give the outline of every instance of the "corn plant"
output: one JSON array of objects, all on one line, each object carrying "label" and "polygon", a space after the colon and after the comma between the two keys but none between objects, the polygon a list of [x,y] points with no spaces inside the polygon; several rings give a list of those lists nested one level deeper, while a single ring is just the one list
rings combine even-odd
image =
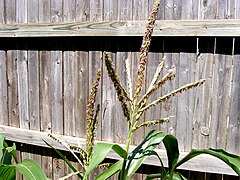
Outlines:
[{"label": "corn plant", "polygon": [[168,168],[165,168],[160,158],[157,154],[153,152],[149,152],[149,154],[153,154],[157,156],[160,161],[161,165],[161,170],[162,171],[157,174],[151,174],[146,177],[146,180],[151,180],[156,178],[160,178],[163,180],[187,180],[187,178],[177,171],[177,168],[181,166],[183,164],[195,157],[203,154],[207,154],[215,157],[221,160],[240,176],[240,157],[236,155],[227,152],[221,149],[214,149],[210,148],[206,149],[194,149],[190,152],[183,158],[179,161],[179,155],[178,142],[176,138],[172,136],[171,139],[166,140],[168,141],[163,141],[167,152],[168,162]]},{"label": "corn plant", "polygon": [[[95,104],[96,98],[101,76],[101,69],[99,69],[96,74],[93,83],[91,91],[89,97],[87,107],[87,117],[86,115],[87,129],[86,147],[85,151],[82,147],[74,145],[69,144],[61,140],[61,139],[50,133],[49,134],[50,137],[64,146],[73,155],[82,168],[82,170],[79,170],[74,167],[68,159],[68,158],[64,156],[61,152],[45,141],[46,144],[56,151],[72,170],[73,172],[59,179],[66,179],[76,175],[81,179],[84,180],[88,180],[90,175],[92,171],[93,170],[98,167],[107,167],[110,165],[108,164],[100,163],[104,160],[102,158],[95,160],[97,159],[92,158],[94,154],[93,153],[93,148],[96,135],[96,131],[98,122],[98,115],[100,110],[100,106],[95,107]],[[101,149],[101,145],[97,143],[96,147]]]},{"label": "corn plant", "polygon": [[[97,87],[101,76],[98,74],[94,82],[87,109],[87,131],[86,150],[76,146],[72,146],[63,142],[59,139],[50,134],[51,137],[65,146],[74,156],[83,167],[83,171],[79,171],[73,167],[66,157],[61,154],[58,150],[54,149],[61,156],[74,172],[62,178],[62,180],[77,174],[80,179],[87,180],[91,172],[96,168],[100,166],[104,166],[103,161],[111,150],[115,152],[119,157],[121,159],[112,165],[107,164],[108,168],[96,177],[96,180],[105,180],[118,173],[118,180],[129,180],[148,156],[156,156],[160,161],[162,169],[159,174],[149,175],[146,179],[152,179],[156,177],[160,177],[163,179],[185,179],[182,175],[176,172],[177,167],[188,160],[202,153],[205,153],[213,155],[228,163],[233,169],[233,163],[237,174],[239,171],[239,167],[238,160],[235,160],[233,156],[221,150],[205,149],[207,150],[193,150],[183,159],[178,161],[179,156],[178,143],[176,138],[172,135],[167,133],[154,130],[149,131],[141,143],[131,152],[129,149],[134,132],[141,128],[163,123],[169,121],[172,116],[150,120],[140,123],[140,119],[143,115],[143,114],[154,106],[167,100],[187,90],[197,87],[204,83],[204,78],[195,82],[187,84],[159,97],[148,104],[148,98],[168,81],[172,81],[175,76],[173,70],[169,70],[161,79],[160,77],[164,64],[164,60],[160,62],[153,78],[146,92],[141,97],[146,66],[148,58],[148,54],[155,22],[160,0],[156,0],[152,11],[148,20],[140,51],[139,63],[136,82],[134,88],[132,88],[130,73],[129,62],[126,60],[126,66],[128,82],[128,90],[123,86],[112,61],[107,52],[103,52],[103,59],[107,68],[108,74],[114,85],[118,99],[121,103],[123,114],[128,124],[128,132],[126,142],[126,147],[124,150],[119,144],[101,142],[96,144],[94,148],[95,133],[97,126],[97,115],[99,111],[98,107],[94,117],[94,106]],[[166,170],[161,159],[155,150],[162,141],[167,151],[169,170]],[[75,154],[74,150],[79,152],[79,157]],[[132,94],[132,89],[134,89],[134,94]]]},{"label": "corn plant", "polygon": [[[140,62],[138,68],[137,77],[134,90],[134,94],[132,96],[131,91],[132,87],[131,80],[129,77],[129,68],[130,70],[128,63],[126,66],[128,77],[129,92],[125,89],[121,83],[118,75],[111,59],[109,55],[105,52],[103,53],[103,57],[105,64],[107,68],[108,74],[112,81],[116,90],[117,96],[121,104],[122,109],[125,117],[128,123],[128,133],[126,143],[126,147],[125,152],[121,149],[121,153],[117,153],[123,158],[103,173],[98,176],[97,179],[106,179],[119,171],[119,179],[122,180],[130,179],[142,163],[147,156],[156,154],[152,151],[156,148],[159,143],[163,141],[166,144],[169,139],[174,139],[174,137],[167,133],[154,131],[150,131],[145,138],[142,143],[133,150],[133,152],[129,153],[129,146],[130,146],[133,133],[139,129],[145,127],[163,123],[164,122],[168,122],[172,116],[146,121],[142,123],[138,123],[143,114],[152,107],[178,94],[190,89],[198,86],[202,84],[206,80],[202,79],[195,82],[187,84],[164,95],[149,103],[147,103],[150,96],[160,88],[168,81],[171,81],[175,77],[173,70],[169,70],[161,79],[160,76],[164,65],[164,61],[160,62],[158,67],[152,80],[145,94],[141,98],[140,96],[142,89],[145,71],[148,58],[148,54],[155,22],[160,0],[156,0],[152,11],[148,20],[145,32],[140,50]],[[94,151],[98,151],[97,147]]]}]

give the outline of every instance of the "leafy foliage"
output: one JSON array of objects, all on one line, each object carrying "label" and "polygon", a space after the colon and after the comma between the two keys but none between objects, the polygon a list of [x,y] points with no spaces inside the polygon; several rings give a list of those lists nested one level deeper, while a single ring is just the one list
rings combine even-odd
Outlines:
[{"label": "leafy foliage", "polygon": [[[202,154],[208,154],[217,158],[221,160],[227,164],[230,167],[240,176],[240,157],[236,155],[227,152],[221,149],[211,149],[213,148],[205,149],[194,149],[182,159],[178,160],[179,155],[178,144],[177,139],[176,138],[172,136],[171,139],[167,139],[167,137],[164,141],[164,144],[167,152],[168,160],[168,171],[166,170],[164,171],[168,173],[162,173],[162,172],[158,174],[154,174],[148,175],[146,179],[148,180],[157,178],[174,180],[173,179],[179,180],[186,179],[183,175],[178,172],[177,173],[177,168],[180,166],[193,158]],[[162,168],[166,169],[163,167],[162,167]]]},{"label": "leafy foliage", "polygon": [[[47,178],[46,176],[39,166],[36,162],[30,159],[24,159],[22,163],[18,163],[16,157],[16,146],[14,143],[10,148],[5,140],[6,136],[4,134],[0,134],[0,179],[9,180],[15,180],[16,176],[16,168],[26,179],[27,180],[35,180],[33,179],[40,180],[46,180]],[[16,160],[15,161],[15,165],[12,165],[12,159]]]},{"label": "leafy foliage", "polygon": [[46,180],[47,178],[43,172],[42,171],[38,164],[33,160],[29,159],[24,159],[22,163],[20,163],[16,164],[16,167],[20,173],[22,173],[26,179],[27,180]]},{"label": "leafy foliage", "polygon": [[[68,144],[52,134],[49,134],[50,137],[64,146],[69,150],[81,166],[82,166],[83,170],[77,170],[71,163],[66,156],[65,156],[59,151],[47,142],[43,141],[56,152],[65,162],[72,170],[75,173],[71,173],[60,179],[65,179],[70,177],[76,175],[81,179],[85,180],[89,179],[89,174],[90,176],[91,171],[98,167],[104,159],[106,157],[102,154],[99,155],[99,151],[97,151],[93,152],[94,143],[95,139],[97,126],[98,122],[98,116],[100,109],[100,105],[97,105],[96,110],[95,112],[94,108],[95,110],[95,105],[98,88],[100,83],[101,75],[101,69],[98,69],[98,70],[95,76],[92,87],[89,97],[87,107],[87,114],[86,118],[87,126],[86,151],[81,147]],[[95,148],[100,148],[100,152],[104,152],[106,151],[102,151],[102,146],[106,149],[107,153],[117,145],[110,146],[110,147],[102,145],[103,144],[98,144]]]}]

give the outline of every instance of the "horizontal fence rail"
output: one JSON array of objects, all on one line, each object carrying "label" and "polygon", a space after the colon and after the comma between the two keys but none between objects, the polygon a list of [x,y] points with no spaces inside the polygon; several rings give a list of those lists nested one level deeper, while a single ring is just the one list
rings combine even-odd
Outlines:
[{"label": "horizontal fence rail", "polygon": [[[103,22],[83,22],[61,23],[40,23],[18,24],[5,24],[0,25],[0,37],[57,37],[61,36],[65,37],[72,36],[142,36],[145,30],[146,21],[117,21]],[[240,37],[240,20],[206,20],[202,21],[196,20],[157,20],[154,31],[153,36],[194,36],[199,37],[203,36],[226,37]]]},{"label": "horizontal fence rail", "polygon": [[[52,140],[47,134],[49,133],[30,130],[23,129],[0,125],[0,132],[4,133],[7,137],[6,139],[11,141],[29,144],[37,146],[48,147],[43,140],[47,141],[49,143],[56,148],[60,150],[66,150],[66,148],[58,143]],[[190,161],[179,167],[179,169],[186,170],[192,170],[201,172],[218,173],[232,175],[237,175],[235,172],[220,160],[214,157],[207,155],[202,155],[195,158]],[[60,138],[67,143],[79,146],[85,148],[85,138],[80,138],[62,135],[55,134],[55,136]],[[156,158],[148,157],[144,162],[144,164],[149,165],[159,166],[160,164]],[[158,149],[157,152],[163,161],[164,165],[167,166],[167,160],[166,151]],[[119,158],[116,153],[110,152],[107,158],[118,160]],[[181,160],[186,154],[187,156],[187,152],[180,152],[180,158]],[[132,150],[136,147],[131,145],[130,150]],[[123,147],[126,145],[120,145]]]}]

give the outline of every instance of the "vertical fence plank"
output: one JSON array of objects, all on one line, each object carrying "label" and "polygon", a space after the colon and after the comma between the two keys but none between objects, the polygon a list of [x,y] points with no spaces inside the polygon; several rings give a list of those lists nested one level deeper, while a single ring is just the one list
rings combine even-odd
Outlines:
[{"label": "vertical fence plank", "polygon": [[[18,50],[17,53],[17,61],[18,83],[18,87],[19,107],[19,113],[20,123],[20,127],[23,128],[29,129],[29,112],[28,93],[28,62],[27,51]],[[27,21],[27,1],[25,0],[20,0],[18,1],[17,2],[17,8],[16,6],[17,12],[17,22],[20,23],[26,23]]]},{"label": "vertical fence plank", "polygon": [[0,22],[1,24],[5,24],[5,17],[6,19],[5,14],[6,9],[4,8],[5,4],[4,1],[0,1]]},{"label": "vertical fence plank", "polygon": [[[228,39],[224,39],[216,38],[216,51],[214,68],[213,85],[214,90],[213,97],[212,118],[211,122],[210,141],[211,146],[225,149],[226,147],[227,132],[227,128],[229,121],[230,90],[231,86],[232,63],[232,59],[233,39],[229,38]],[[227,1],[218,1],[217,7],[218,9],[217,13],[218,18],[228,18],[228,8]]]},{"label": "vertical fence plank", "polygon": [[132,1],[124,0],[119,0],[118,3],[118,19],[121,20],[132,20],[132,16],[133,12],[131,11],[132,7]]},{"label": "vertical fence plank", "polygon": [[[86,121],[85,123],[86,115],[86,110],[88,98],[89,90],[89,78],[88,80],[89,74],[89,55],[88,51],[77,51],[76,53],[78,73],[78,77],[77,81],[78,85],[77,94],[77,109],[76,116],[77,116],[75,124],[76,124],[76,136],[82,137],[86,138]],[[79,22],[89,21],[90,15],[90,1],[84,0],[76,0],[76,21]]]},{"label": "vertical fence plank", "polygon": [[86,0],[76,0],[76,21],[78,22],[89,21],[90,15],[90,1]]},{"label": "vertical fence plank", "polygon": [[[51,132],[52,124],[51,120],[52,118],[51,99],[51,94],[50,90],[51,82],[50,80],[51,76],[51,68],[50,52],[48,51],[42,51],[40,52],[39,53],[39,68],[40,74],[40,107],[41,127],[41,131],[47,132]],[[52,156],[42,155],[42,168],[47,176],[48,178],[52,178]]]},{"label": "vertical fence plank", "polygon": [[[69,41],[67,41],[66,44],[66,49],[63,53],[63,104],[64,116],[63,120],[64,124],[64,134],[67,135],[72,136],[76,136],[77,132],[77,125],[78,127],[77,121],[80,121],[80,117],[77,116],[77,112],[79,111],[78,101],[78,97],[79,98],[77,93],[79,85],[78,82],[78,70],[79,72],[78,65],[77,52],[73,51],[72,50],[73,46],[71,45]],[[63,22],[75,22],[76,20],[76,1],[74,0],[63,0]],[[65,170],[64,174],[66,175],[72,172],[72,171],[66,163],[64,163],[65,167],[64,170]],[[72,164],[76,167],[77,163],[72,162]],[[77,179],[77,176],[73,176],[72,179],[76,177]]]},{"label": "vertical fence plank", "polygon": [[[179,40],[175,40],[177,41],[175,43],[173,39],[167,39],[163,41],[163,50],[165,58],[166,58],[164,67],[163,71],[164,75],[169,69],[173,69],[174,73],[176,74],[175,78],[164,85],[162,89],[162,94],[165,94],[179,87],[179,76],[180,52],[179,54],[180,50]],[[177,122],[178,118],[177,112],[178,108],[177,103],[178,105],[178,97],[173,97],[168,100],[162,104],[161,112],[161,116],[164,117],[170,116],[174,116],[167,124],[167,132],[172,133],[170,134],[176,135]],[[169,0],[171,1],[164,1],[164,19],[168,20],[170,19],[175,20],[180,18],[180,13],[181,9],[179,8],[179,4],[173,0]]]},{"label": "vertical fence plank", "polygon": [[[104,115],[102,121],[102,140],[106,141],[110,141],[112,142],[114,141],[116,136],[115,131],[116,126],[115,125],[117,113],[116,110],[117,110],[116,103],[116,93],[115,89],[111,80],[108,76],[108,73],[104,62],[103,64],[102,93],[102,101],[104,105]],[[103,16],[103,20],[108,21],[115,19],[117,19],[118,11],[117,13],[118,5],[118,1],[103,0],[103,4],[104,2]],[[112,59],[115,67],[116,65],[117,58],[116,53],[110,52],[109,52],[109,55]],[[106,48],[110,48],[111,46],[108,42],[106,46]],[[110,127],[111,131],[108,131]]]},{"label": "vertical fence plank", "polygon": [[[77,110],[75,106],[76,95],[77,81],[76,82],[77,75],[77,71],[76,66],[77,68],[76,61],[75,52],[71,51],[68,50],[71,46],[71,43],[70,45],[68,41],[67,44],[67,49],[66,51],[63,52],[63,89],[64,99],[63,97],[64,103],[64,134],[67,135],[75,136],[76,135],[76,131],[75,126],[76,128],[75,121],[75,117],[76,119],[75,113]],[[64,4],[63,9],[64,10],[63,15],[63,20],[64,22],[68,22],[75,21],[75,1],[73,0],[70,1],[64,0],[63,3]]]},{"label": "vertical fence plank", "polygon": [[[50,97],[52,104],[52,131],[53,133],[62,134],[64,133],[63,120],[63,73],[62,75],[63,69],[63,55],[61,49],[58,49],[54,51],[51,51],[51,75],[50,82],[51,86],[50,87],[51,97]],[[62,22],[63,20],[63,1],[61,0],[51,0],[51,22]],[[64,176],[64,161],[60,159],[54,158],[53,159],[53,179],[56,179]]]},{"label": "vertical fence plank", "polygon": [[[9,121],[9,125],[15,127],[19,127],[19,116],[18,99],[18,95],[17,88],[18,90],[17,75],[17,55],[16,50],[8,50],[7,53],[7,65],[8,85],[8,111]],[[7,4],[5,1],[5,23],[9,24],[14,23],[16,23],[16,1],[14,0],[10,0]]]},{"label": "vertical fence plank", "polygon": [[[229,88],[231,76],[231,59],[228,58],[227,55],[217,54],[215,56],[214,72],[213,77],[213,88],[214,88],[212,100],[212,116],[211,123],[210,140],[210,144],[212,147],[216,147],[225,149],[226,131],[228,118],[229,94]],[[221,46],[221,42],[218,42],[218,38],[216,46]]]},{"label": "vertical fence plank", "polygon": [[[240,125],[239,121],[240,117],[240,113],[239,109],[240,107],[240,103],[239,105],[240,99],[239,100],[240,94],[239,95],[240,90],[240,80],[239,82],[240,74],[239,68],[240,66],[240,55],[239,57],[240,51],[239,46],[240,42],[239,38],[235,38],[234,41],[234,48],[233,65],[232,84],[231,92],[230,109],[230,116],[228,128],[228,129],[227,150],[233,153],[240,154],[240,146],[239,142],[240,136]],[[235,1],[235,14],[234,18],[236,18],[236,19],[240,18],[240,9],[239,11],[240,5],[240,1]]]},{"label": "vertical fence plank", "polygon": [[239,39],[237,38],[234,46],[235,52],[237,54],[234,55],[233,64],[233,71],[232,84],[231,95],[230,106],[229,110],[230,116],[228,131],[227,148],[228,151],[239,154],[240,150],[239,139],[240,125],[239,120],[240,114],[239,110],[240,102],[240,82],[239,77],[240,79],[240,73],[239,69],[240,65],[240,60],[239,52],[240,52],[238,47],[239,43]]},{"label": "vertical fence plank", "polygon": [[[15,127],[19,127],[19,118],[18,97],[18,87],[17,66],[17,51],[15,50],[8,50],[6,51],[7,65],[7,71],[8,93],[8,110],[9,126]],[[16,12],[16,0],[11,0],[7,2],[1,1],[4,2],[4,6],[2,10],[4,9],[5,14],[4,15],[4,19],[6,24],[16,23],[16,17],[17,19]],[[21,156],[21,152],[17,151],[16,156],[18,161],[21,162],[22,157]],[[18,172],[16,174],[16,179],[22,180],[22,175]]]},{"label": "vertical fence plank", "polygon": [[77,58],[78,78],[77,82],[78,86],[77,93],[77,108],[76,117],[77,115],[76,122],[76,135],[80,137],[85,137],[86,133],[86,124],[85,120],[86,118],[87,104],[89,92],[89,88],[88,75],[89,71],[88,66],[89,61],[88,52],[80,51],[78,51],[77,54]]},{"label": "vertical fence plank", "polygon": [[[27,129],[29,129],[30,125],[29,122],[29,109],[28,88],[28,60],[27,51],[25,50],[17,50],[17,62],[18,92],[18,98],[19,118],[19,122],[20,128]],[[16,3],[16,19],[17,23],[27,23],[27,0],[17,0]],[[31,154],[26,152],[21,152],[21,159],[31,158]]]},{"label": "vertical fence plank", "polygon": [[[40,86],[39,71],[39,60],[38,51],[36,50],[28,50],[28,76],[29,90],[28,89],[29,96],[29,113],[30,129],[40,131],[40,113],[39,111],[40,109],[39,90]],[[32,1],[28,1],[28,6],[27,4],[28,10],[28,22],[31,23],[38,23],[39,21],[39,17],[38,0],[30,0]],[[41,155],[37,154],[38,152],[39,154],[38,148],[32,147],[34,153],[31,156],[32,159],[36,161],[40,166],[41,164]]]},{"label": "vertical fence plank", "polygon": [[193,120],[194,120],[193,124],[193,128],[192,135],[193,133],[192,144],[192,148],[207,148],[209,144],[208,145],[209,135],[209,124],[211,116],[211,96],[212,88],[211,90],[212,79],[212,75],[213,61],[214,45],[215,39],[213,38],[204,39],[206,38],[200,38],[199,41],[198,46],[199,50],[199,54],[197,54],[196,65],[196,71],[195,78],[196,80],[201,79],[206,79],[205,83],[200,87],[196,88],[194,91],[194,95]]},{"label": "vertical fence plank", "polygon": [[[52,121],[51,123],[52,118],[51,99],[51,93],[50,89],[51,83],[50,78],[51,80],[51,52],[49,51],[40,51],[39,54],[39,65],[40,87],[40,111],[41,127],[41,131],[47,132],[51,132],[52,126]],[[51,6],[50,8],[51,1],[47,0],[41,0],[38,5],[39,9],[39,22],[50,22],[51,16],[50,11],[51,13]],[[51,155],[51,150],[44,150],[46,153],[42,155],[41,164],[42,162],[41,167],[45,173],[48,178],[52,179],[53,177],[53,172],[52,174],[53,169],[52,156],[48,156],[48,154]],[[45,45],[48,46],[48,44]]]},{"label": "vertical fence plank", "polygon": [[19,127],[19,117],[18,98],[18,89],[17,64],[17,54],[15,50],[8,50],[7,53],[7,66],[8,84],[8,111],[9,121],[9,125],[13,127]]},{"label": "vertical fence plank", "polygon": [[0,124],[4,125],[8,125],[8,100],[7,83],[7,65],[6,52],[4,50],[0,50],[0,80],[1,78],[0,85],[0,119]]},{"label": "vertical fence plank", "polygon": [[[98,69],[98,68],[102,67],[102,62],[101,60],[102,56],[102,52],[98,50],[99,51],[93,51],[90,49],[94,46],[94,42],[90,42],[90,46],[89,57],[89,66],[88,64],[89,72],[89,81],[88,79],[89,85],[89,93],[90,93],[92,86],[93,80]],[[90,21],[102,21],[103,19],[103,0],[90,0]],[[100,140],[102,137],[102,119],[104,108],[104,104],[101,104],[102,103],[101,98],[101,88],[99,88],[97,97],[96,104],[100,104],[101,105],[101,115],[99,115],[99,121],[97,131],[96,139]]]},{"label": "vertical fence plank", "polygon": [[[163,50],[165,58],[166,59],[164,65],[163,72],[164,76],[171,68],[176,75],[174,79],[170,81],[169,80],[166,84],[165,83],[161,89],[162,93],[162,95],[164,95],[175,89],[179,87],[178,83],[179,65],[180,61],[179,60],[180,56],[179,55],[179,51],[180,46],[178,42],[173,43],[173,41],[169,39],[170,40],[164,40],[163,43]],[[174,116],[174,117],[170,119],[169,123],[167,123],[167,126],[162,125],[161,129],[165,130],[170,133],[174,135],[175,135],[176,131],[177,119],[178,118],[177,113],[177,97],[173,97],[168,100],[162,103],[161,112],[161,117],[163,117]]]},{"label": "vertical fence plank", "polygon": [[[7,125],[8,125],[8,100],[7,83],[7,63],[6,54],[4,50],[0,50],[0,80],[1,78],[0,85],[0,120],[0,124]],[[5,4],[4,1],[1,1],[0,4],[0,23],[3,24],[5,20],[4,17],[5,12],[4,5]]]}]

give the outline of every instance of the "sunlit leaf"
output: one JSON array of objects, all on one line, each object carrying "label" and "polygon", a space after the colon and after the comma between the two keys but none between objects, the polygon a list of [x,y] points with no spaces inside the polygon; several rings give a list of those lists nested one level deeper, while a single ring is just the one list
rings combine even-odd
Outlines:
[{"label": "sunlit leaf", "polygon": [[104,180],[109,178],[115,174],[119,171],[121,170],[123,162],[123,160],[119,160],[102,173],[96,177],[96,180]]},{"label": "sunlit leaf", "polygon": [[116,144],[106,143],[97,143],[94,149],[92,158],[89,163],[89,165],[86,170],[86,176],[88,176],[92,170],[96,168],[106,157],[108,153],[112,150],[116,152],[119,156],[125,159],[127,158],[127,152],[120,146]]},{"label": "sunlit leaf", "polygon": [[29,159],[25,159],[20,163],[16,164],[16,167],[19,172],[27,179],[25,180],[47,180],[47,178],[43,171],[42,170],[39,166],[34,160]]},{"label": "sunlit leaf", "polygon": [[150,155],[152,155],[153,154],[148,154],[157,147],[164,139],[165,138],[172,135],[169,134],[164,132],[160,132],[155,130],[151,130],[144,139],[142,143],[133,150],[133,151],[128,158],[127,167],[126,169],[127,173],[127,179],[129,179],[137,170],[141,165],[146,158]]},{"label": "sunlit leaf", "polygon": [[208,148],[210,149],[194,150],[193,150],[181,160],[176,164],[173,170],[174,170],[181,165],[191,159],[199,155],[204,154],[208,154],[213,156],[216,157],[224,162],[229,166],[240,176],[240,157],[236,155],[229,153],[221,149],[216,149]]}]

